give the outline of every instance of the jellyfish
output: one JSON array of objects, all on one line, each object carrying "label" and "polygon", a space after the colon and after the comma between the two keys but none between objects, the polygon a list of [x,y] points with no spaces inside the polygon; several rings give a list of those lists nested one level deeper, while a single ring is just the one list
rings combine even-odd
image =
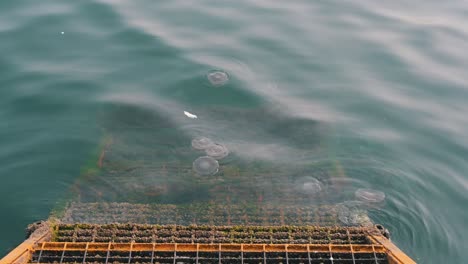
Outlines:
[{"label": "jellyfish", "polygon": [[295,181],[296,190],[302,193],[307,194],[316,194],[322,191],[323,188],[322,183],[315,178],[310,176],[305,176]]},{"label": "jellyfish", "polygon": [[356,201],[349,201],[337,205],[337,215],[340,222],[347,226],[371,226],[372,222],[368,216],[367,211],[363,207],[362,202]]},{"label": "jellyfish", "polygon": [[385,198],[385,194],[383,192],[375,190],[369,189],[358,189],[355,193],[356,198],[361,201],[363,202],[370,203],[379,203],[383,202]]},{"label": "jellyfish", "polygon": [[208,148],[214,145],[213,141],[211,139],[204,137],[198,137],[194,139],[193,139],[191,143],[193,148],[199,150],[203,150]]},{"label": "jellyfish", "polygon": [[227,73],[223,71],[217,70],[213,71],[212,71],[207,74],[207,78],[211,84],[211,85],[216,86],[221,86],[225,84],[229,81],[229,77]]},{"label": "jellyfish", "polygon": [[211,157],[207,156],[203,156],[198,158],[193,162],[193,168],[198,174],[203,175],[213,175],[217,173],[219,168],[219,164],[218,161]]},{"label": "jellyfish", "polygon": [[213,157],[215,159],[222,159],[226,157],[229,153],[229,151],[226,146],[217,143],[205,149],[205,153],[209,156]]}]

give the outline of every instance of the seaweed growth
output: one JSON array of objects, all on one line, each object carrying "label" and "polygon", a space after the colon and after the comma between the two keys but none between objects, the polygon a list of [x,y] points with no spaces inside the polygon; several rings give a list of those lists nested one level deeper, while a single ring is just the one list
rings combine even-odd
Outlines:
[{"label": "seaweed growth", "polygon": [[347,201],[337,206],[338,214],[338,218],[340,222],[347,226],[371,226],[372,223],[367,214],[367,210],[363,209],[363,204],[358,201]]}]

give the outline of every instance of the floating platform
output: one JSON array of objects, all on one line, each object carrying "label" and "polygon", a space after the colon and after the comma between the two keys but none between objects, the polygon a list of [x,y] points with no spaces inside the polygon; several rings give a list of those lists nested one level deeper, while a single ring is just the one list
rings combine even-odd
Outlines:
[{"label": "floating platform", "polygon": [[372,264],[414,264],[412,260],[391,243],[384,228],[378,225],[369,227],[330,227],[308,226],[197,226],[133,224],[66,224],[43,222],[31,226],[29,238],[4,258],[0,260],[0,264],[23,263],[139,263],[178,264],[217,263],[266,264],[271,263],[280,264],[317,264],[321,263],[340,264],[351,263]]}]

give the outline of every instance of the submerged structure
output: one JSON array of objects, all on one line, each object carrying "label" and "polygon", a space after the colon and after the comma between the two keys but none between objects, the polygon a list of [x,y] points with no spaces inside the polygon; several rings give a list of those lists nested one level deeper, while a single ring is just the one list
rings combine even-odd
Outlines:
[{"label": "submerged structure", "polygon": [[357,228],[304,226],[200,226],[113,224],[104,225],[90,224],[57,224],[46,222],[37,224],[30,238],[0,261],[1,264],[12,263],[169,263],[276,263],[360,263],[364,264],[369,263],[415,263],[388,240],[382,227]]},{"label": "submerged structure", "polygon": [[[119,106],[103,119],[104,137],[91,163],[72,187],[71,196],[52,212],[50,220],[30,225],[26,241],[1,260],[0,264],[23,263],[127,263],[193,264],[214,263],[266,264],[373,263],[416,263],[390,242],[388,231],[383,227],[372,222],[362,201],[347,202],[336,198],[335,194],[346,188],[345,181],[329,179],[346,178],[338,162],[331,160],[312,163],[303,162],[300,157],[309,158],[326,149],[320,139],[316,123],[302,120],[285,120],[256,109],[239,117],[243,123],[246,118],[268,121],[265,134],[255,135],[232,129],[234,135],[258,137],[265,143],[255,145],[255,150],[261,149],[274,150],[266,135],[276,141],[287,140],[288,150],[294,149],[293,160],[281,163],[269,159],[271,150],[260,153],[247,149],[246,153],[266,158],[262,159],[244,158],[241,148],[228,149],[222,146],[205,153],[209,156],[200,156],[213,142],[207,138],[197,138],[194,142],[190,131],[181,131],[169,119],[136,109]],[[353,190],[349,195],[351,199],[364,197],[371,201],[384,199],[383,194],[360,190],[356,195]],[[208,116],[220,116],[238,126],[235,119],[240,113],[218,110]],[[292,126],[299,127],[309,135],[295,135],[290,131],[279,131],[283,126],[287,129]]]}]

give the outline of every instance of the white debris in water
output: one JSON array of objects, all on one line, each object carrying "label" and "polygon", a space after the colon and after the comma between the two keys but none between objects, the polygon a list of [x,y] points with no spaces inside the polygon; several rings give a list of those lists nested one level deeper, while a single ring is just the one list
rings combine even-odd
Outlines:
[{"label": "white debris in water", "polygon": [[184,110],[184,114],[188,117],[194,119],[198,118],[196,117],[198,116],[189,112],[185,111]]},{"label": "white debris in water", "polygon": [[65,32],[62,31],[61,34],[63,35]]}]

